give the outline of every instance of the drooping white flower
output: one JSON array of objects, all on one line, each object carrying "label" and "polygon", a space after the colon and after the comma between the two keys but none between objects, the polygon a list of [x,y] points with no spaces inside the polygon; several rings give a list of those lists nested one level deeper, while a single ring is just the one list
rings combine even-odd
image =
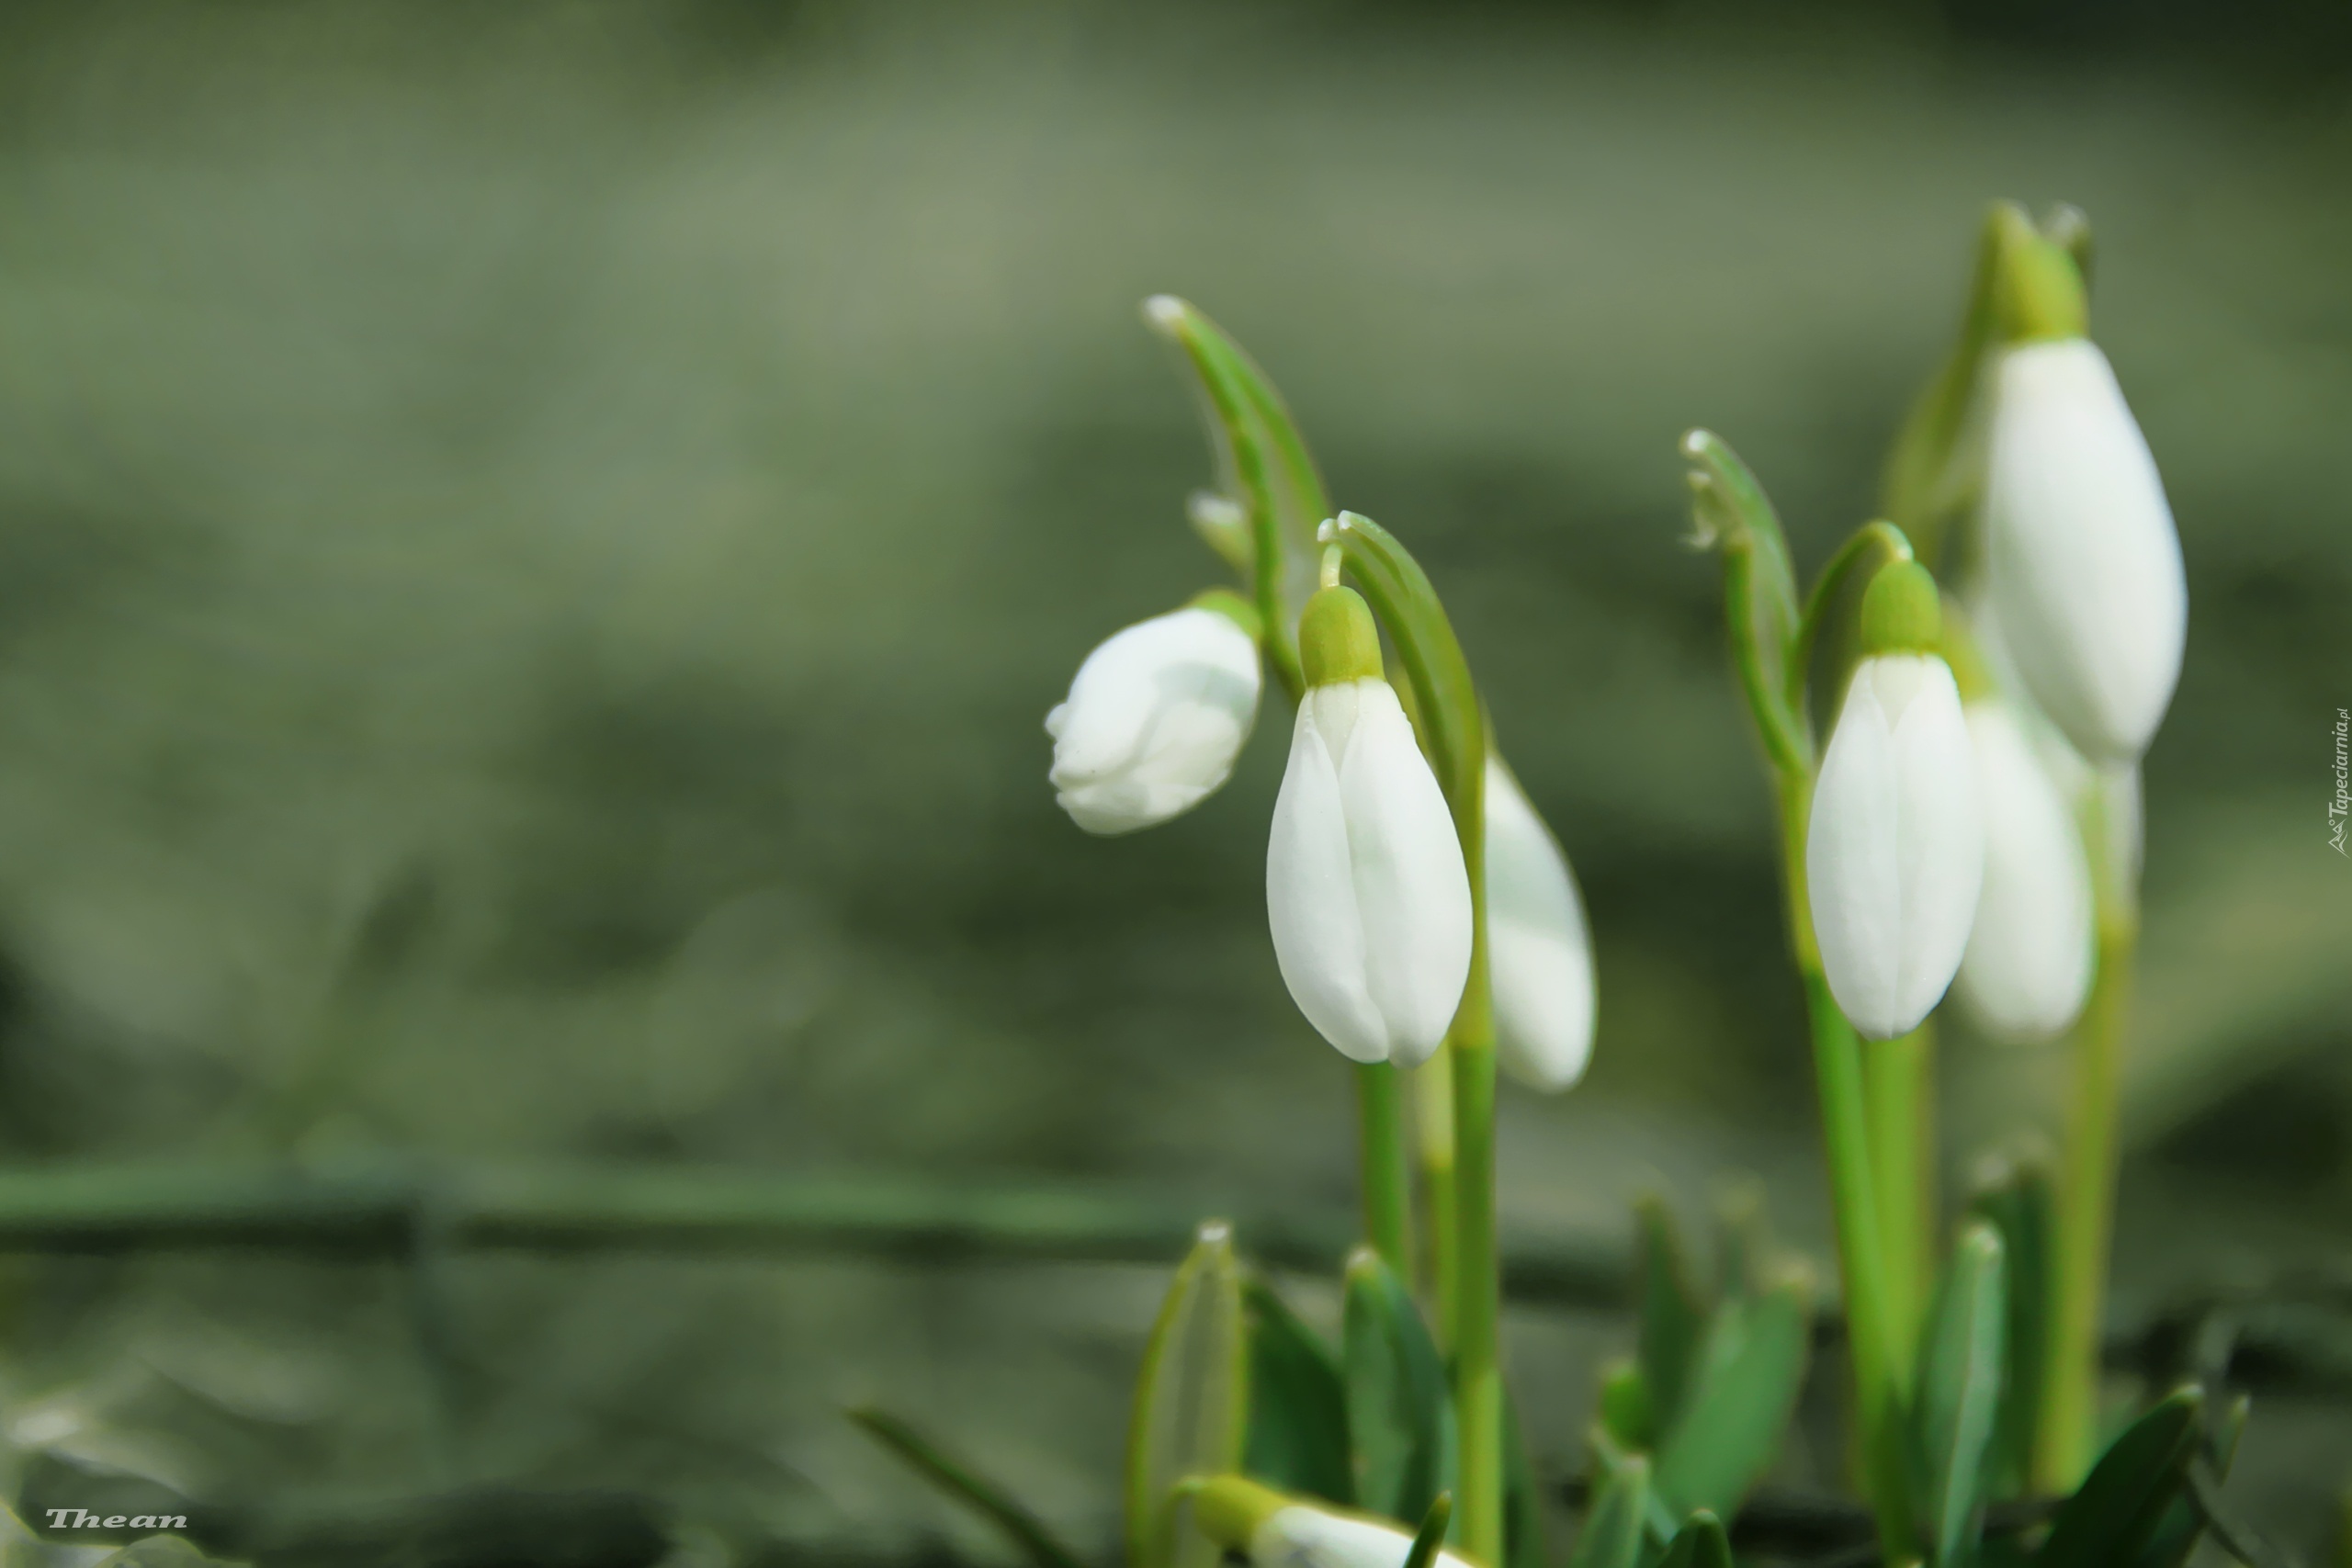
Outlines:
[{"label": "drooping white flower", "polygon": [[1067,700],[1048,713],[1045,727],[1056,742],[1051,778],[1059,804],[1084,831],[1105,836],[1129,832],[1164,821],[1193,807],[1224,784],[1253,724],[1261,685],[1256,638],[1240,619],[1250,612],[1236,596],[1209,594],[1193,605],[1125,627],[1097,647],[1080,666]]},{"label": "drooping white flower", "polygon": [[1485,863],[1489,962],[1498,1064],[1521,1082],[1538,1089],[1555,1092],[1576,1084],[1586,1069],[1592,1049],[1595,1012],[1594,968],[1589,936],[1576,882],[1558,843],[1500,759],[1489,756],[1485,772]]},{"label": "drooping white flower", "polygon": [[1968,702],[1965,712],[1984,835],[1984,872],[1974,920],[1956,980],[1957,994],[1973,1017],[1993,1034],[2016,1039],[2047,1039],[2071,1025],[2086,998],[2093,970],[2093,914],[2090,870],[2079,829],[2064,792],[2043,762],[2019,716],[2001,698],[1987,695]]},{"label": "drooping white flower", "polygon": [[[1192,1499],[1196,1526],[1216,1544],[1246,1552],[1254,1568],[1402,1568],[1409,1554],[1414,1533],[1389,1521],[1293,1498],[1245,1477],[1226,1474],[1198,1483]],[[1445,1568],[1471,1568],[1466,1559],[1442,1548],[1436,1561]]]},{"label": "drooping white flower", "polygon": [[2185,577],[2174,520],[2153,457],[2102,351],[2084,337],[2029,342],[2003,352],[1996,375],[1984,501],[1986,564],[2004,637],[2031,697],[2086,757],[2103,763],[2136,760],[2152,739],[2174,692],[2181,664],[2187,616]]},{"label": "drooping white flower", "polygon": [[1394,691],[1382,676],[1376,631],[1363,599],[1345,588],[1327,588],[1311,599],[1301,624],[1302,661],[1309,684],[1300,706],[1288,766],[1275,806],[1268,854],[1268,910],[1279,967],[1295,1004],[1324,1037],[1351,1060],[1416,1066],[1441,1044],[1465,987],[1471,953],[1472,918],[1468,880],[1452,817]]},{"label": "drooping white flower", "polygon": [[1892,1038],[1916,1028],[1949,987],[1967,942],[1984,872],[1984,842],[1968,733],[1952,673],[1934,648],[1938,624],[1936,591],[1925,570],[1906,561],[1882,569],[1864,596],[1862,659],[1852,677],[1815,784],[1804,859],[1815,932],[1827,985],[1842,1010],[1865,1038]]}]

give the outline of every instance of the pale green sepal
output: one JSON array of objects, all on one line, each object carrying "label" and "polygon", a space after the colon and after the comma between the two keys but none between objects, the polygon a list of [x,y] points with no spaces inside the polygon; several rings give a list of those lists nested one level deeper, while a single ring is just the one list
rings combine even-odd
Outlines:
[{"label": "pale green sepal", "polygon": [[1898,526],[1882,520],[1866,524],[1847,538],[1818,575],[1805,599],[1790,671],[1789,704],[1804,724],[1809,710],[1804,692],[1820,650],[1826,679],[1817,690],[1826,693],[1824,724],[1833,722],[1855,665],[1862,656],[1860,614],[1860,600],[1883,566],[1914,559],[1910,540]]},{"label": "pale green sepal", "polygon": [[1996,332],[2006,345],[2083,337],[2087,334],[2087,299],[2083,276],[2067,246],[2044,235],[2016,203],[1996,205],[1989,220],[1996,269],[1994,290]]},{"label": "pale green sepal", "polygon": [[1939,1568],[1958,1568],[1973,1557],[1979,1508],[1985,1496],[1986,1463],[1999,1413],[2005,1357],[2007,1295],[2002,1242],[1994,1225],[1977,1219],[1963,1230],[1941,1280],[1919,1347],[1913,1442],[1920,1463],[1922,1518],[1932,1562]]},{"label": "pale green sepal", "polygon": [[1236,1473],[1189,1478],[1177,1487],[1179,1497],[1191,1503],[1193,1522],[1199,1535],[1227,1551],[1247,1553],[1260,1527],[1280,1510],[1295,1505],[1293,1500],[1279,1491]]},{"label": "pale green sepal", "polygon": [[1800,703],[1792,703],[1791,691],[1803,692],[1803,670],[1793,662],[1800,619],[1793,569],[1778,516],[1750,471],[1720,436],[1694,428],[1683,436],[1681,450],[1693,465],[1687,477],[1692,492],[1693,545],[1720,551],[1724,559],[1726,612],[1736,671],[1770,765],[1785,777],[1809,777],[1814,754]]},{"label": "pale green sepal", "polygon": [[1130,1423],[1125,1495],[1125,1526],[1129,1568],[1216,1568],[1217,1551],[1194,1530],[1184,1528],[1176,1486],[1188,1477],[1225,1474],[1241,1470],[1246,1441],[1248,1343],[1240,1276],[1228,1224],[1216,1220],[1200,1225],[1196,1245],[1176,1271],[1146,1350]]}]

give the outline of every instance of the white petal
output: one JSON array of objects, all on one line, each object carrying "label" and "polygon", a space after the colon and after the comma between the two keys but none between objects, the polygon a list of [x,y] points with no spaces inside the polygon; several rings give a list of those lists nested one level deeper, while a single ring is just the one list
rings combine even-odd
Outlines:
[{"label": "white petal", "polygon": [[1983,852],[1965,726],[1951,673],[1940,659],[1905,654],[1866,660],[1856,671],[1822,763],[1815,792],[1806,845],[1807,879],[1817,943],[1830,990],[1860,1033],[1889,1039],[1915,1028],[1948,987],[1965,944],[1982,876]]},{"label": "white petal", "polygon": [[2186,629],[2186,587],[2177,536],[2156,467],[2102,352],[2085,339],[2029,344],[2003,355],[1997,374],[1985,492],[1987,565],[2005,640],[2033,698],[2086,756],[2105,761],[2137,758],[2159,726],[2178,677]]},{"label": "white petal", "polygon": [[1260,691],[1260,662],[1253,640],[1228,618],[1208,609],[1187,608],[1126,627],[1092,650],[1073,682],[1069,700],[1049,713],[1046,727],[1056,741],[1052,777],[1060,805],[1089,832],[1112,835],[1150,826],[1189,809],[1223,784],[1252,725]]},{"label": "white petal", "polygon": [[1387,1060],[1390,1045],[1387,1025],[1372,1001],[1365,980],[1365,937],[1357,904],[1349,839],[1337,768],[1317,724],[1315,692],[1299,707],[1290,758],[1274,808],[1267,861],[1267,895],[1270,927],[1281,974],[1296,1005],[1315,1028],[1347,1057],[1367,1063]]},{"label": "white petal", "polygon": [[1485,807],[1487,899],[1490,970],[1499,1064],[1521,1083],[1554,1092],[1576,1084],[1589,1064],[1594,1032],[1595,1002],[1592,953],[1581,901],[1565,854],[1507,768],[1490,757],[1486,769]]},{"label": "white petal", "polygon": [[1958,976],[1957,993],[1981,1024],[1996,1036],[2021,1039],[2049,1038],[2071,1024],[2086,999],[2092,971],[2093,935],[2090,874],[2079,831],[2060,787],[2042,765],[2022,724],[2005,702],[1986,698],[1968,704],[1966,712],[1984,829],[1985,866],[1976,917]]},{"label": "white petal", "polygon": [[1384,680],[1356,681],[1354,718],[1338,768],[1358,911],[1363,924],[1367,988],[1388,1030],[1388,1058],[1398,1066],[1418,1066],[1440,1045],[1464,995],[1474,937],[1469,884],[1457,834],[1442,791],[1421,753],[1395,694]]},{"label": "white petal", "polygon": [[[1402,1568],[1413,1541],[1411,1534],[1387,1522],[1303,1506],[1279,1509],[1258,1527],[1251,1542],[1250,1559],[1256,1568]],[[1438,1560],[1447,1568],[1469,1568],[1465,1561],[1453,1552],[1442,1551]]]}]

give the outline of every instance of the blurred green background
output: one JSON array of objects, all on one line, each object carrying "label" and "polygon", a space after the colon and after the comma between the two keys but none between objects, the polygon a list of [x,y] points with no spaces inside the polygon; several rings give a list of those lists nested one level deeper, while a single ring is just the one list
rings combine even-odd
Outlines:
[{"label": "blurred green background", "polygon": [[[2119,1303],[2352,1255],[2352,869],[2326,848],[2331,724],[2352,697],[2352,528],[2342,468],[2352,409],[2352,31],[2340,6],[1944,6],[810,4],[15,5],[0,14],[0,1150],[19,1169],[97,1158],[656,1160],[970,1182],[1059,1180],[1326,1215],[1351,1202],[1352,1121],[1344,1066],[1291,1010],[1265,938],[1260,859],[1282,748],[1261,734],[1232,785],[1190,818],[1131,840],[1089,840],[1054,808],[1041,719],[1094,640],[1216,580],[1181,509],[1208,468],[1182,385],[1136,316],[1144,294],[1181,291],[1248,343],[1289,396],[1340,499],[1403,536],[1446,594],[1518,772],[1572,852],[1599,935],[1600,1045],[1582,1089],[1505,1103],[1505,1208],[1532,1233],[1620,1235],[1629,1197],[1662,1188],[1695,1214],[1727,1171],[1761,1174],[1786,1235],[1826,1258],[1800,999],[1782,961],[1767,798],[1723,656],[1716,566],[1686,549],[1678,434],[1721,431],[1771,488],[1805,568],[1871,511],[1880,451],[1956,322],[1977,218],[1993,197],[2079,203],[2099,232],[2095,321],[2168,477],[2191,576],[2187,673],[2148,766],[2150,919],[2130,1090]],[[1082,1544],[1108,1544],[1125,1385],[1162,1277],[1148,1268],[463,1255],[446,1264],[447,1388],[425,1374],[396,1268],[322,1258],[231,1255],[10,1262],[9,1434],[167,1477],[200,1495],[371,1496],[485,1480],[654,1491],[717,1529],[697,1550],[1000,1555],[846,1429],[838,1404],[875,1396],[967,1444]],[[2283,1538],[2316,1544],[2352,1460],[2344,1406],[2291,1395],[2258,1405],[2241,1472]],[[1623,1326],[1553,1312],[1513,1320],[1521,1407],[1546,1471],[1576,1467],[1593,1358]],[[1951,1166],[2052,1104],[2061,1062],[1953,1035],[1946,1054]]]}]

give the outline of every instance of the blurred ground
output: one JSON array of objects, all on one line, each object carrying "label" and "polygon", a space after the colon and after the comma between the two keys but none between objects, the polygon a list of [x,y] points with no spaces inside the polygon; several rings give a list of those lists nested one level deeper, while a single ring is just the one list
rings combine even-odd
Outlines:
[{"label": "blurred ground", "polygon": [[[146,1154],[672,1156],[816,1169],[1133,1181],[1344,1205],[1351,1132],[1342,1066],[1291,1012],[1264,941],[1259,860],[1281,749],[1260,739],[1232,787],[1191,818],[1131,841],[1085,840],[1052,807],[1040,719],[1094,639],[1215,580],[1180,511],[1207,469],[1181,385],[1135,318],[1145,293],[1179,290],[1234,329],[1286,389],[1344,503],[1406,536],[1448,597],[1517,768],[1576,860],[1600,942],[1601,1054],[1575,1096],[1507,1104],[1507,1204],[1531,1224],[1614,1225],[1630,1193],[1662,1181],[1695,1208],[1724,1168],[1760,1170],[1794,1238],[1822,1244],[1798,997],[1781,967],[1765,795],[1724,667],[1713,564],[1681,550],[1680,430],[1724,432],[1772,489],[1805,565],[1870,511],[1879,450],[1955,321],[1976,216],[1993,196],[2077,202],[2098,225],[2096,323],[2166,470],[2192,576],[2188,673],[2148,768],[2151,919],[2122,1225],[2128,1302],[2187,1280],[2343,1254],[2352,886],[2325,844],[2330,723],[2352,693],[2352,559],[2339,453],[2352,406],[2352,117],[2306,51],[2099,47],[2091,8],[2062,39],[1829,10],[1767,27],[1719,12],[932,6],[325,6],[17,7],[0,30],[0,1132],[16,1163]],[[449,1286],[469,1374],[438,1438],[390,1275],[271,1259],[20,1265],[18,1397],[74,1388],[200,1486],[396,1489],[469,1477],[654,1484],[759,1534],[893,1547],[935,1530],[988,1551],[843,1431],[835,1404],[876,1393],[962,1436],[1080,1540],[1107,1540],[1120,1401],[1159,1281],[1151,1271],[467,1261]],[[1540,1453],[1570,1463],[1605,1324],[1527,1323],[1517,1348]],[[1951,1043],[1954,1161],[2049,1101],[2054,1061]],[[2275,1427],[2280,1533],[2315,1541],[2352,1435],[2329,1406]]]}]

